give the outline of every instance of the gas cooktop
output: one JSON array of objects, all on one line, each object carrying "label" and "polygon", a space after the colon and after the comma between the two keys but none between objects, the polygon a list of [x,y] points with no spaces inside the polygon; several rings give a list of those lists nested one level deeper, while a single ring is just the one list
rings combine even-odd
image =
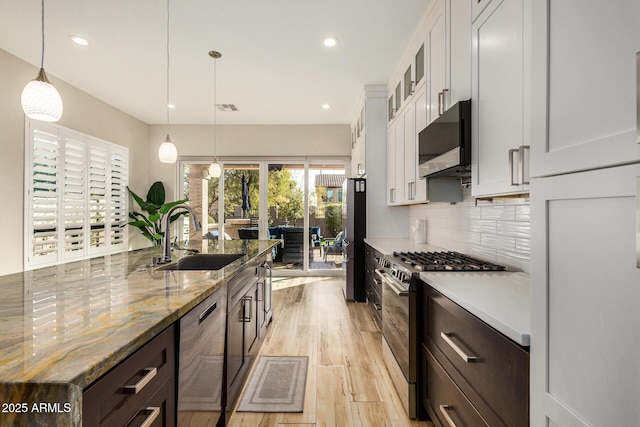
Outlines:
[{"label": "gas cooktop", "polygon": [[418,271],[505,271],[506,267],[501,265],[495,264],[453,251],[444,251],[440,252],[393,252],[394,260],[401,262],[406,268]]}]

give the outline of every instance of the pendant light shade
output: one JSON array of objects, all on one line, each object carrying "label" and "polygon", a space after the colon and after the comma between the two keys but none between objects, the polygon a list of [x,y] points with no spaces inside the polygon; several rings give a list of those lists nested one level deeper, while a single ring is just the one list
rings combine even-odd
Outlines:
[{"label": "pendant light shade", "polygon": [[37,78],[29,82],[23,90],[21,98],[22,107],[25,114],[28,118],[42,121],[53,122],[59,121],[62,115],[63,109],[63,105],[61,97],[53,85],[48,81],[45,71],[41,68]]},{"label": "pendant light shade", "polygon": [[221,171],[221,167],[214,159],[214,161],[209,167],[208,172],[210,177],[213,178],[219,178],[221,175],[222,169]]},{"label": "pendant light shade", "polygon": [[160,146],[158,151],[158,155],[160,162],[165,163],[175,163],[177,160],[177,150],[175,146],[171,140],[168,133],[164,142]]},{"label": "pendant light shade", "polygon": [[42,0],[42,17],[41,21],[42,25],[42,37],[41,68],[36,78],[28,83],[23,90],[21,97],[21,102],[24,113],[28,118],[42,121],[53,122],[59,121],[62,115],[63,109],[63,105],[61,96],[52,84],[48,81],[44,68],[44,0]]}]

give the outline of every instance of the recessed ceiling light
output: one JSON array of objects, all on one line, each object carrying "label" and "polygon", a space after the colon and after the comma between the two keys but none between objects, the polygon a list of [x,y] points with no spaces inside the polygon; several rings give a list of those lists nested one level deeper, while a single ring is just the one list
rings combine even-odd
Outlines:
[{"label": "recessed ceiling light", "polygon": [[167,104],[167,108],[174,109],[177,107],[173,104]]},{"label": "recessed ceiling light", "polygon": [[328,47],[333,47],[337,45],[338,43],[338,39],[333,37],[329,37],[329,38],[324,39],[323,44]]},{"label": "recessed ceiling light", "polygon": [[330,109],[330,105],[325,103],[325,104],[322,105],[322,108],[325,109]]},{"label": "recessed ceiling light", "polygon": [[89,41],[85,38],[81,36],[75,35],[69,35],[69,38],[76,44],[83,46],[87,46],[89,43]]}]

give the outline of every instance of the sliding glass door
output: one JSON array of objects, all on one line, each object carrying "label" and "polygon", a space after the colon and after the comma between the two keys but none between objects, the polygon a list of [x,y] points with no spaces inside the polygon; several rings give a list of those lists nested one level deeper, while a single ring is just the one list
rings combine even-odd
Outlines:
[{"label": "sliding glass door", "polygon": [[[204,237],[216,239],[276,239],[280,241],[274,259],[274,275],[324,274],[342,274],[345,267],[341,240],[343,203],[342,193],[345,180],[345,162],[341,160],[328,162],[305,159],[304,161],[287,160],[279,161],[227,161],[223,163],[223,173],[221,178],[208,178],[208,161],[180,161],[179,185],[181,197],[186,198],[202,220]],[[190,227],[187,219],[182,226],[182,239],[200,237]]]}]

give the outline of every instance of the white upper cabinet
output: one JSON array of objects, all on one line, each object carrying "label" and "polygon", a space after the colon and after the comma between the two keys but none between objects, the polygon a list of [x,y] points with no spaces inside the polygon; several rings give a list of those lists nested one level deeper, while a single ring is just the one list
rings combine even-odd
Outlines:
[{"label": "white upper cabinet", "polygon": [[428,63],[427,67],[428,93],[427,105],[428,123],[434,120],[446,110],[449,90],[447,75],[447,27],[446,6],[444,0],[439,0],[433,10],[429,18],[427,26],[427,47]]},{"label": "white upper cabinet", "polygon": [[448,73],[449,77],[448,106],[452,105],[461,100],[467,100],[471,98],[471,10],[469,1],[447,1],[447,6],[448,22],[450,26],[448,33],[450,38],[449,47],[449,57],[446,64],[450,64]]},{"label": "white upper cabinet", "polygon": [[470,99],[471,93],[471,33],[470,4],[465,1],[459,1],[439,0],[435,5],[427,21],[427,74],[428,78],[427,117],[429,123],[458,101]]},{"label": "white upper cabinet", "polygon": [[528,46],[525,39],[524,0],[492,0],[475,20],[472,27],[472,194],[476,197],[525,193],[529,191],[528,180],[529,139],[527,106],[529,101],[528,70]]},{"label": "white upper cabinet", "polygon": [[426,180],[419,177],[418,154],[418,131],[422,129],[426,126],[426,111],[427,107],[426,100],[425,87],[423,85],[414,95],[409,104],[403,113],[404,137],[404,163],[403,167],[404,175],[404,192],[405,198],[404,202],[408,204],[426,202]]},{"label": "white upper cabinet", "polygon": [[387,150],[386,154],[387,164],[387,205],[393,205],[398,204],[396,181],[396,152],[395,129],[395,123],[388,128],[387,135]]},{"label": "white upper cabinet", "polygon": [[392,155],[395,159],[388,159],[389,192],[388,197],[392,204],[404,204],[423,203],[427,201],[426,181],[419,176],[419,154],[418,133],[454,103],[470,97],[471,77],[471,4],[465,1],[437,0],[428,12],[422,24],[405,52],[403,59],[388,86],[388,137],[394,140],[389,144],[394,146]]},{"label": "white upper cabinet", "polygon": [[636,52],[640,51],[640,2],[619,0],[610,2],[571,0],[532,2],[533,29],[532,92],[532,126],[533,134],[531,176],[546,176],[629,163],[640,160],[640,144],[636,144]]},{"label": "white upper cabinet", "polygon": [[397,117],[394,124],[395,132],[395,161],[394,165],[396,189],[395,200],[397,204],[405,204],[407,200],[407,194],[404,176],[405,154],[405,113],[401,112]]}]

